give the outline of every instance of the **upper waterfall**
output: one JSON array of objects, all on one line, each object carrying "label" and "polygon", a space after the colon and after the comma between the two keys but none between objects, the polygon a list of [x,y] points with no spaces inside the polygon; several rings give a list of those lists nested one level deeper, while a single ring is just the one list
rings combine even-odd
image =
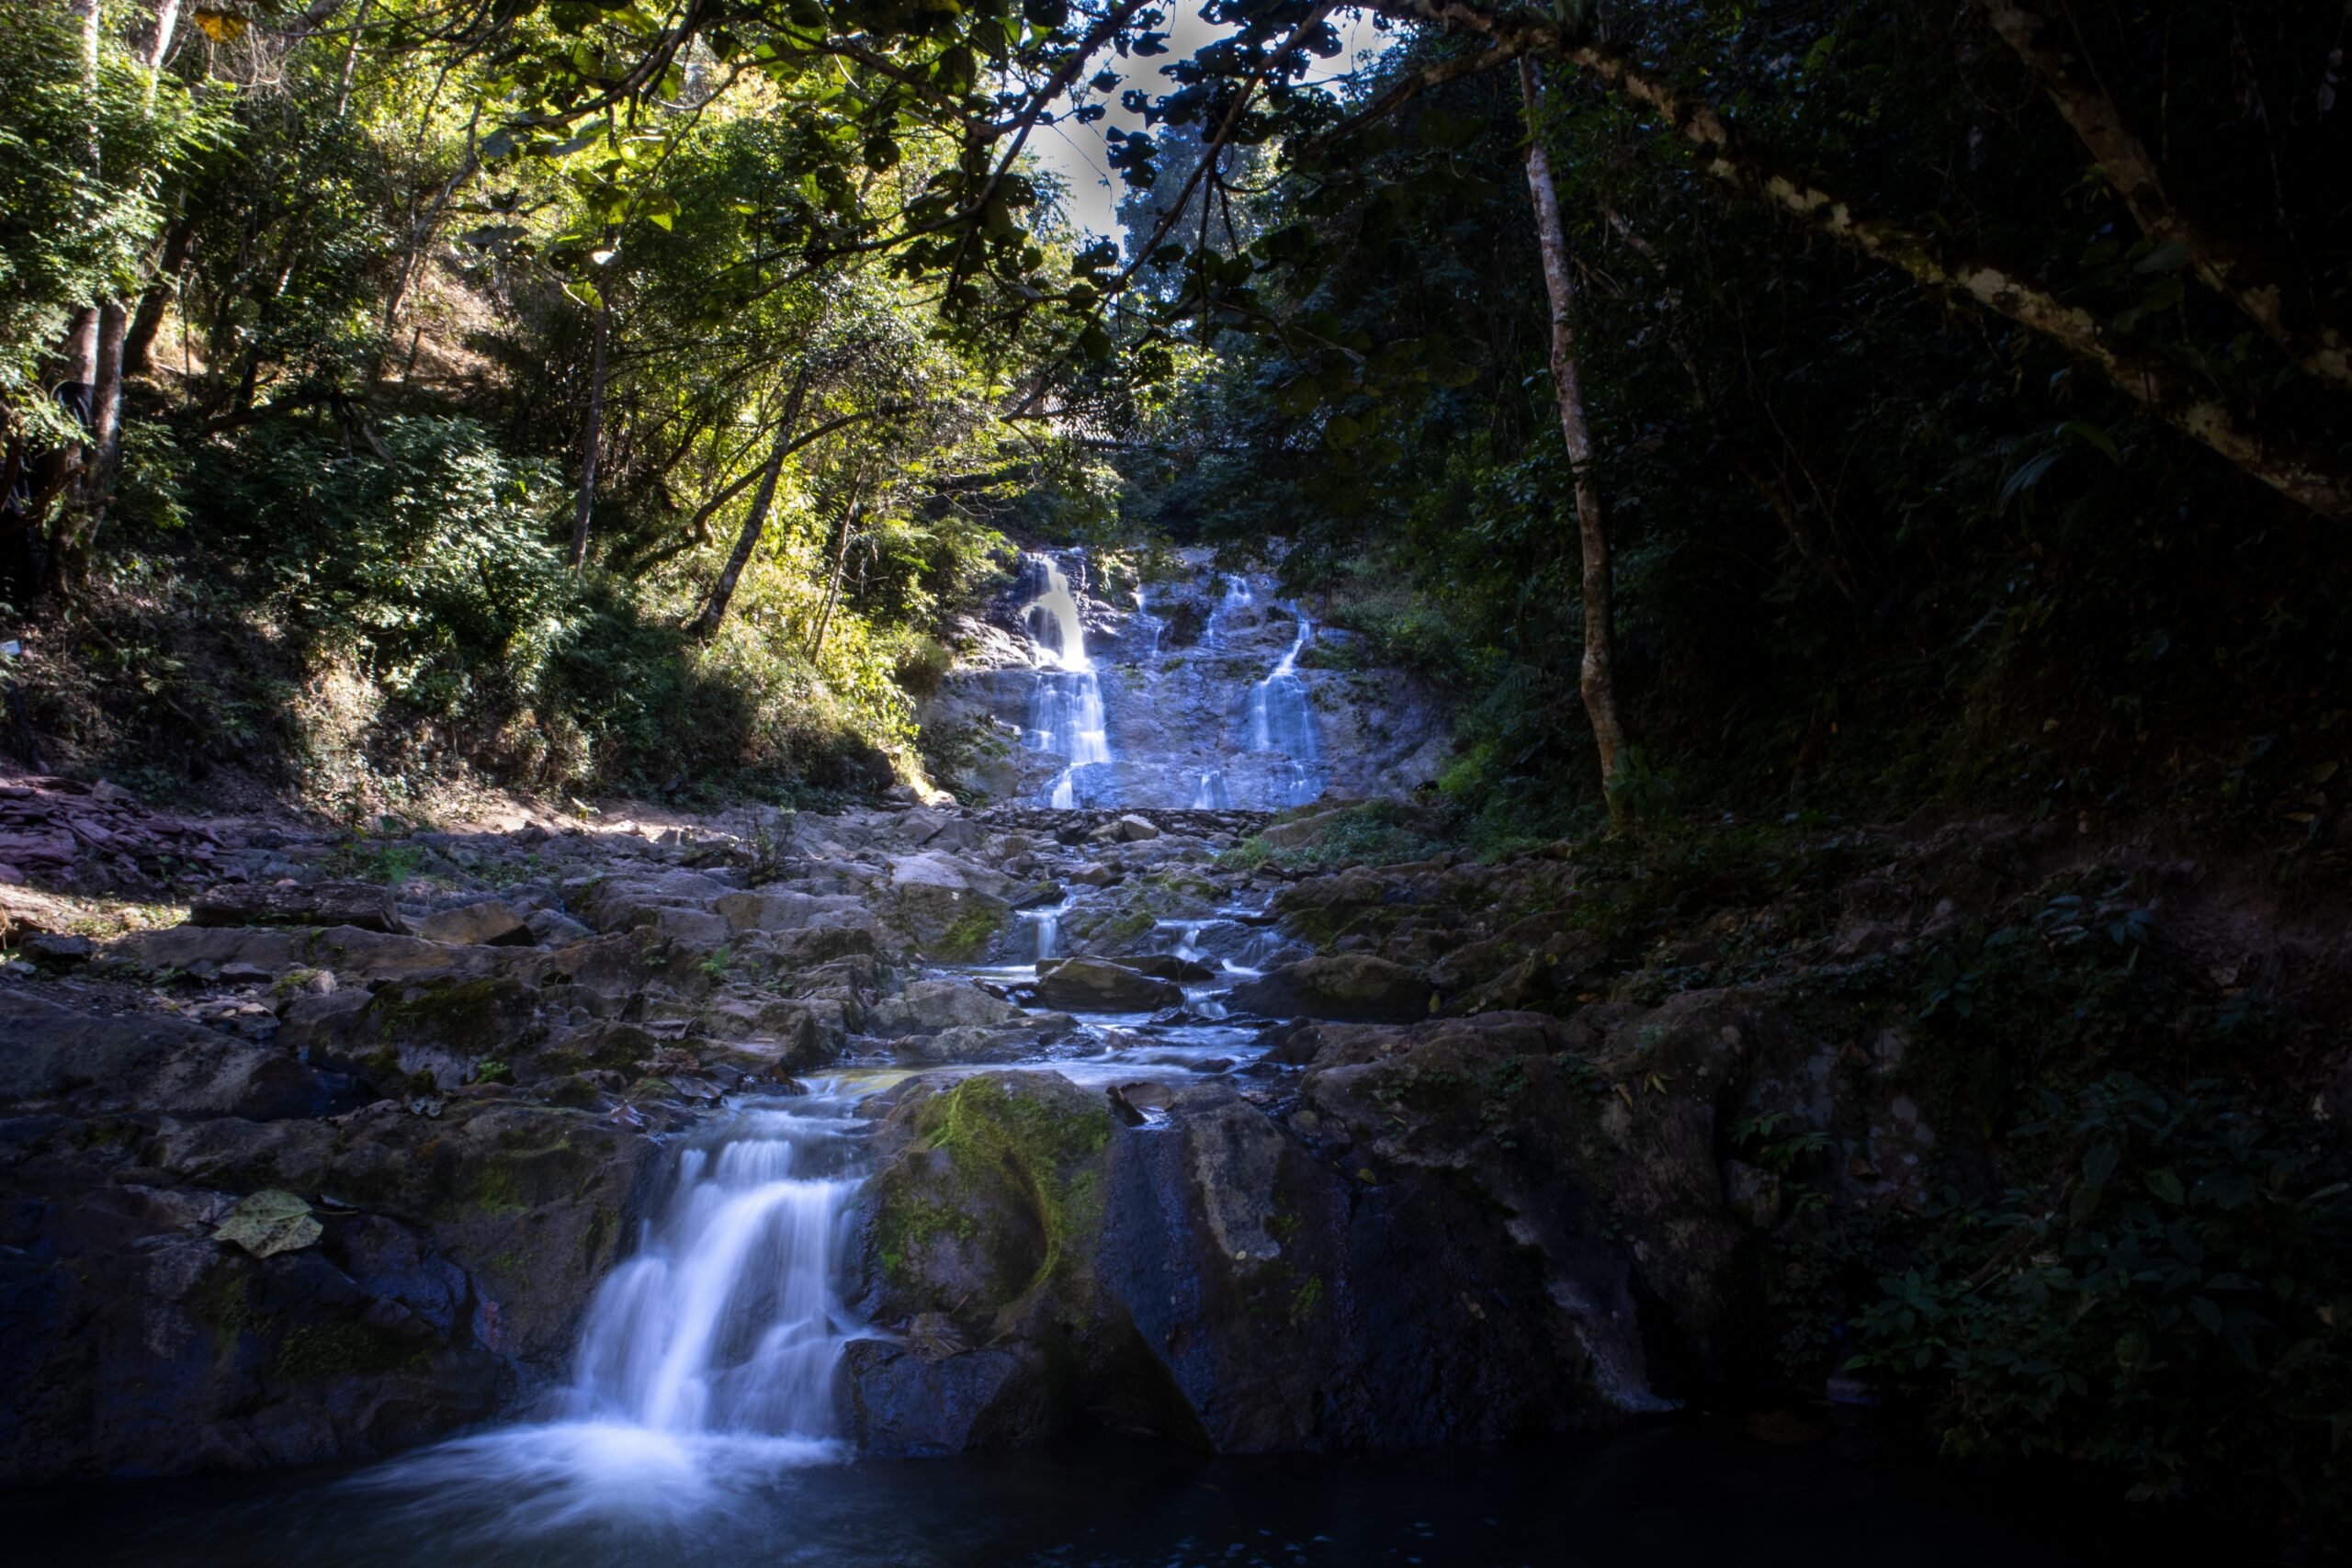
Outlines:
[{"label": "upper waterfall", "polygon": [[1346,630],[1329,630],[1307,603],[1286,596],[1272,574],[1233,570],[1199,549],[1161,558],[1150,581],[1139,581],[1132,558],[1035,550],[1023,555],[1014,585],[966,642],[966,661],[923,712],[942,782],[966,799],[1088,807],[1283,809],[1323,798],[1402,795],[1434,775],[1447,750],[1439,696],[1409,671],[1367,668]]},{"label": "upper waterfall", "polygon": [[[1100,681],[1087,651],[1083,621],[1068,577],[1051,557],[1031,553],[1023,558],[1023,583],[1036,587],[1018,616],[1041,668],[1035,679],[1024,743],[1066,759],[1066,765],[1046,788],[1042,804],[1065,808],[1078,806],[1081,771],[1112,761]],[[1088,789],[1088,804],[1113,804],[1104,790]]]}]

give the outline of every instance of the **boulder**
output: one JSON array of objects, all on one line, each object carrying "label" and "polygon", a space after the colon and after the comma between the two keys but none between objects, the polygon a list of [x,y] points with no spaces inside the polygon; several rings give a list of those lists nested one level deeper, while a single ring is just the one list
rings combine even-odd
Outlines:
[{"label": "boulder", "polygon": [[1345,953],[1299,960],[1235,987],[1227,1001],[1232,1009],[1272,1017],[1306,1017],[1338,1021],[1407,1021],[1428,1017],[1438,1010],[1442,1000],[1423,973],[1369,953]]},{"label": "boulder", "polygon": [[1158,953],[1125,956],[1119,962],[1141,973],[1160,979],[1177,982],[1204,982],[1215,978],[1216,972],[1203,964],[1173,954]]},{"label": "boulder", "polygon": [[980,956],[992,945],[1012,919],[1011,905],[989,884],[1001,885],[1004,879],[933,851],[892,858],[889,883],[890,919],[926,956],[967,962]]},{"label": "boulder", "polygon": [[526,923],[533,942],[544,947],[560,947],[587,939],[594,934],[589,926],[558,910],[544,908],[531,912]]},{"label": "boulder", "polygon": [[1162,829],[1149,819],[1136,814],[1122,815],[1112,826],[1116,839],[1123,842],[1141,842],[1159,839]]},{"label": "boulder", "polygon": [[1184,996],[1180,986],[1150,976],[1125,964],[1091,958],[1072,958],[1041,969],[1035,994],[1040,1005],[1074,1012],[1147,1012],[1181,1004]]},{"label": "boulder", "polygon": [[523,916],[504,899],[489,899],[435,913],[416,923],[416,934],[426,940],[450,945],[535,945],[536,937]]},{"label": "boulder", "polygon": [[[942,1355],[908,1349],[853,1367],[851,1405],[863,1427],[890,1439],[935,1446],[1033,1440],[1093,1420],[1226,1451],[1469,1441],[1573,1427],[1600,1407],[1569,1322],[1503,1216],[1439,1177],[1391,1186],[1332,1168],[1225,1085],[1129,1086],[1125,1112],[1055,1076],[1031,1072],[911,1083],[892,1109],[881,1137],[886,1159],[865,1194],[865,1304],[879,1322],[947,1323]],[[973,1362],[963,1344],[1046,1355],[1054,1381],[1036,1390],[1018,1367]],[[937,1409],[948,1418],[928,1426],[914,1413]]]},{"label": "boulder", "polygon": [[8,1123],[12,1157],[0,1163],[10,1228],[0,1254],[0,1477],[13,1483],[354,1461],[383,1455],[491,1418],[567,1366],[587,1302],[635,1229],[664,1156],[657,1142],[592,1113],[454,1100],[438,1121],[376,1106],[333,1123],[318,1121],[170,1120],[139,1144],[139,1180],[109,1181],[125,1151],[104,1124],[61,1119],[28,1145],[22,1121]]},{"label": "boulder", "polygon": [[872,1028],[903,1031],[937,1030],[961,1026],[993,1027],[1015,1022],[1023,1016],[1020,1008],[988,993],[967,980],[934,979],[912,981],[899,997],[886,999],[870,1010]]},{"label": "boulder", "polygon": [[390,888],[367,882],[218,884],[200,892],[190,903],[189,923],[202,927],[276,926],[349,927],[368,931],[400,932],[404,929]]}]

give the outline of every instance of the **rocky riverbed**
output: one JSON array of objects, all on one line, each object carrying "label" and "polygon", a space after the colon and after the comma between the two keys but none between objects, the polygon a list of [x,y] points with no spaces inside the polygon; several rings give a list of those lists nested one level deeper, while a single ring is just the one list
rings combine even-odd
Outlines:
[{"label": "rocky riverbed", "polygon": [[[836,1382],[840,1438],[873,1454],[1029,1444],[1096,1425],[1235,1452],[1472,1441],[1575,1430],[1696,1402],[1785,1399],[1786,1257],[1826,1228],[1928,1202],[1927,1174],[1987,1134],[1944,1113],[1943,1063],[1863,983],[1898,955],[2093,873],[2131,876],[2165,939],[2213,974],[2342,975],[2342,936],[2282,934],[2192,865],[2020,826],[1848,835],[1807,852],[1833,868],[1788,895],[1629,915],[1629,885],[1560,852],[1326,866],[1316,852],[1351,812],[956,810],[905,805],[824,816],[753,808],[653,833],[587,828],[352,839],[213,824],[179,919],[92,942],[20,903],[0,991],[0,1471],[15,1480],[259,1467],[380,1455],[522,1408],[564,1381],[592,1299],[676,1183],[676,1152],[751,1107],[788,1102],[818,1079],[866,1141],[842,1292],[855,1319]],[[164,842],[188,824],[120,824]]]}]

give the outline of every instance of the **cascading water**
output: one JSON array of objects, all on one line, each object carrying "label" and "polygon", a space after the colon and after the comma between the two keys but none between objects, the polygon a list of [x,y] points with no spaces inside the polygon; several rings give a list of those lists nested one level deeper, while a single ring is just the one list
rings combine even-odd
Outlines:
[{"label": "cascading water", "polygon": [[1102,696],[1095,669],[1086,651],[1082,622],[1067,577],[1049,557],[1032,555],[1023,557],[1023,581],[1038,583],[1039,591],[1019,614],[1038,664],[1024,743],[1065,759],[1067,765],[1046,788],[1043,804],[1062,809],[1076,806],[1080,770],[1111,761]]},{"label": "cascading water", "polygon": [[586,1318],[571,1385],[554,1399],[549,1419],[495,1429],[401,1458],[353,1480],[354,1489],[394,1499],[422,1519],[495,1519],[491,1534],[519,1536],[616,1519],[681,1524],[710,1518],[786,1470],[851,1458],[839,1431],[834,1389],[844,1347],[859,1328],[838,1297],[865,1152],[855,1098],[829,1087],[785,1104],[749,1108],[679,1154],[673,1190],[634,1255],[601,1284]]},{"label": "cascading water", "polygon": [[639,1253],[607,1278],[588,1317],[570,1404],[581,1419],[621,1422],[673,1433],[747,1433],[822,1439],[833,1436],[832,1381],[851,1320],[833,1294],[848,1202],[859,1184],[853,1176],[800,1173],[822,1153],[822,1137],[844,1125],[842,1120],[774,1110],[752,1114],[717,1148],[690,1147],[681,1154],[675,1192]]},{"label": "cascading water", "polygon": [[1315,721],[1307,687],[1296,672],[1296,660],[1314,637],[1312,619],[1294,608],[1298,628],[1293,642],[1268,675],[1252,689],[1248,708],[1248,742],[1252,751],[1279,753],[1285,759],[1274,779],[1277,806],[1308,804],[1319,796],[1322,790]]}]

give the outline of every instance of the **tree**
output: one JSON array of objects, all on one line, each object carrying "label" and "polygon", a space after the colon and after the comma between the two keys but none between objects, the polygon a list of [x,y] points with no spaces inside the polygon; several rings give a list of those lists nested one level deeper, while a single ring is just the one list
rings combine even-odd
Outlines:
[{"label": "tree", "polygon": [[1562,433],[1574,479],[1574,505],[1578,529],[1584,634],[1579,685],[1600,758],[1601,781],[1612,823],[1623,828],[1630,818],[1630,807],[1619,777],[1627,743],[1616,682],[1613,569],[1608,529],[1595,473],[1590,426],[1584,398],[1576,338],[1576,304],[1568,251],[1544,138],[1543,104],[1534,65],[1523,56],[1518,65],[1526,124],[1525,168],[1550,313],[1549,361]]}]

